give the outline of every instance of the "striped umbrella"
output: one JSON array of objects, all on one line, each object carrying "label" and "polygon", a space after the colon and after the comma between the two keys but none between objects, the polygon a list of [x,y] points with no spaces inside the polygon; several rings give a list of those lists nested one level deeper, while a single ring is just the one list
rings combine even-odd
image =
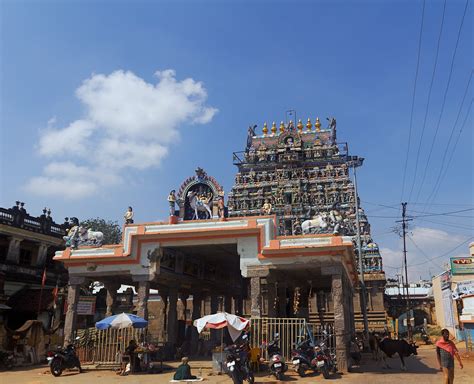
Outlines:
[{"label": "striped umbrella", "polygon": [[140,317],[133,314],[123,313],[122,314],[110,316],[100,321],[95,324],[97,329],[104,330],[109,328],[120,329],[131,327],[136,328],[144,328],[148,325],[148,321]]}]

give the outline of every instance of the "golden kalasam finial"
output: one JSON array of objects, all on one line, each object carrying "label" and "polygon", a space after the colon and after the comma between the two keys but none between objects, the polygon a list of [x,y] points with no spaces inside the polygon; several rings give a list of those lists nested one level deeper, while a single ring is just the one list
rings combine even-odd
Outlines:
[{"label": "golden kalasam finial", "polygon": [[283,121],[281,121],[279,128],[280,129],[280,133],[283,133],[285,130],[285,125]]},{"label": "golden kalasam finial", "polygon": [[273,122],[272,125],[271,129],[272,135],[275,135],[277,131],[276,122]]},{"label": "golden kalasam finial", "polygon": [[299,119],[297,124],[297,128],[300,134],[301,132],[302,134],[303,126],[301,119]]},{"label": "golden kalasam finial", "polygon": [[307,121],[306,127],[308,132],[310,132],[312,129],[312,124],[310,118],[308,118]]},{"label": "golden kalasam finial", "polygon": [[320,122],[319,117],[317,117],[316,120],[315,124],[316,130],[316,132],[320,132],[321,123]]},{"label": "golden kalasam finial", "polygon": [[267,123],[265,122],[263,127],[263,131],[262,129],[264,135],[266,136],[268,134],[268,130]]}]

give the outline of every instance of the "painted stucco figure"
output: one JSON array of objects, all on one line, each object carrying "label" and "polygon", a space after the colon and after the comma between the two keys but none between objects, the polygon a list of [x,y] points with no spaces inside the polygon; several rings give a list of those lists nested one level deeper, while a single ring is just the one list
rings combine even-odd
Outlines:
[{"label": "painted stucco figure", "polygon": [[102,232],[98,231],[93,231],[92,229],[81,226],[77,218],[73,217],[71,220],[71,227],[68,232],[67,236],[62,237],[66,241],[66,246],[73,248],[73,249],[78,248],[81,246],[95,246],[99,247],[102,246],[104,236]]},{"label": "painted stucco figure", "polygon": [[170,216],[174,216],[175,214],[175,209],[176,199],[175,190],[171,190],[169,194],[167,199],[169,204],[169,214]]},{"label": "painted stucco figure", "polygon": [[124,215],[125,224],[133,224],[134,222],[133,217],[134,215],[133,210],[131,206],[130,205]]},{"label": "painted stucco figure", "polygon": [[194,215],[192,219],[199,219],[199,212],[207,212],[208,216],[207,218],[211,218],[212,217],[212,213],[211,209],[212,203],[207,203],[202,200],[197,196],[197,192],[193,191],[189,191],[187,195],[191,208],[194,210]]}]

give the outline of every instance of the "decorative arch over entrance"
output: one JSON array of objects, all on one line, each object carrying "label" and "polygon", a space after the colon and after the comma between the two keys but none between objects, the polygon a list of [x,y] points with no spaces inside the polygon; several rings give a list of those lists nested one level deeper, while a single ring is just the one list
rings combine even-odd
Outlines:
[{"label": "decorative arch over entrance", "polygon": [[[208,175],[202,168],[198,167],[195,171],[196,175],[188,178],[181,184],[177,197],[177,201],[179,208],[179,217],[183,220],[218,218],[217,210],[219,198],[224,198],[224,191],[222,186],[218,183],[214,177]],[[204,208],[197,211],[197,215],[192,203],[194,197],[199,204],[201,203],[208,206],[210,209],[212,217],[209,217],[208,211]]]}]

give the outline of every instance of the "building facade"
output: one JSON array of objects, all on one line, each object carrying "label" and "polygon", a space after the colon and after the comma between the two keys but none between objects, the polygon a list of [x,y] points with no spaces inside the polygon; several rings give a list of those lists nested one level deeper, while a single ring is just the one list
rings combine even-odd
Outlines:
[{"label": "building facade", "polygon": [[5,348],[7,342],[5,328],[14,330],[20,327],[28,320],[38,319],[42,321],[45,327],[50,327],[52,320],[55,316],[53,305],[53,289],[67,285],[67,270],[59,263],[55,263],[52,259],[56,251],[64,249],[64,242],[62,237],[66,234],[67,225],[60,225],[54,222],[50,210],[44,209],[42,215],[36,217],[28,214],[23,203],[18,202],[11,208],[0,208],[0,290],[1,318],[3,323],[0,327],[2,334],[1,346]]},{"label": "building facade", "polygon": [[[469,243],[469,254],[464,257],[451,258],[451,268],[432,279],[434,300],[435,300],[437,324],[442,328],[446,328],[457,338],[462,340],[465,336],[463,330],[466,327],[472,330],[474,322],[474,316],[471,317],[471,308],[467,305],[463,308],[463,299],[469,297],[474,294],[474,243]],[[455,263],[462,259],[462,263]],[[460,265],[459,269],[456,265]]]}]

